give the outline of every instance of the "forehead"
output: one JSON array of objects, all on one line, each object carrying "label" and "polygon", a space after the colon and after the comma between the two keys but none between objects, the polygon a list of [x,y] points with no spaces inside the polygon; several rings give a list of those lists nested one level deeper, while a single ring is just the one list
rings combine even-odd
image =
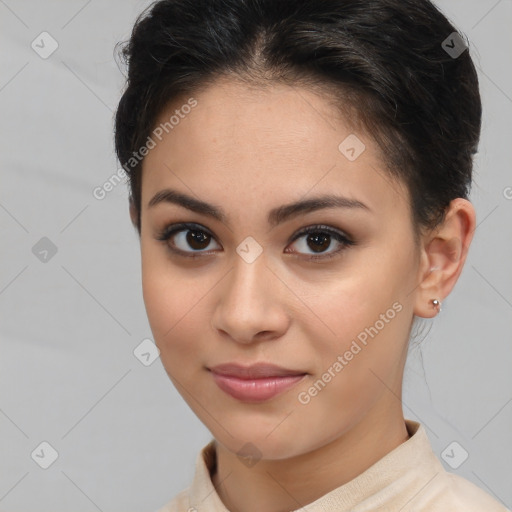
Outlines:
[{"label": "forehead", "polygon": [[330,99],[304,88],[279,85],[263,88],[250,88],[238,82],[223,80],[193,96],[194,106],[189,109],[190,97],[184,96],[176,100],[161,113],[155,125],[159,131],[161,140],[153,137],[156,144],[144,159],[142,196],[143,208],[154,194],[168,186],[190,192],[192,187],[197,195],[207,198],[214,193],[219,202],[232,202],[235,196],[245,200],[282,204],[285,194],[288,201],[296,200],[310,191],[321,193],[337,191],[375,205],[386,209],[401,199],[407,201],[407,193],[403,186],[392,181],[385,168],[380,151],[370,135],[354,128],[357,124],[335,110]]},{"label": "forehead", "polygon": [[[310,149],[321,142],[325,151],[330,145],[330,152],[337,157],[337,144],[332,144],[346,131],[351,132],[349,125],[350,120],[343,118],[337,113],[328,99],[306,89],[279,84],[275,84],[264,87],[249,87],[241,83],[223,78],[194,97],[198,104],[173,127],[174,138],[177,146],[185,139],[189,142],[202,146],[205,158],[210,152],[217,158],[223,158],[222,148],[228,148],[231,153],[238,148],[239,153],[253,158],[262,148],[279,151],[280,155],[293,159],[311,159]],[[183,95],[180,99],[173,101],[159,117],[157,124],[164,124],[174,112],[179,112],[190,99]]]}]

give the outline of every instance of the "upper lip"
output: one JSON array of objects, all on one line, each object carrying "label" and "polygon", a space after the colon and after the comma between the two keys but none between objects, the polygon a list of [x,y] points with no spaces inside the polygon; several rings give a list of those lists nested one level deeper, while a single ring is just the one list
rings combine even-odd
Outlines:
[{"label": "upper lip", "polygon": [[243,379],[249,379],[275,377],[281,377],[293,375],[303,375],[307,373],[303,371],[288,369],[267,363],[257,363],[249,366],[245,366],[233,363],[227,363],[208,368],[213,372],[221,375],[237,377]]}]

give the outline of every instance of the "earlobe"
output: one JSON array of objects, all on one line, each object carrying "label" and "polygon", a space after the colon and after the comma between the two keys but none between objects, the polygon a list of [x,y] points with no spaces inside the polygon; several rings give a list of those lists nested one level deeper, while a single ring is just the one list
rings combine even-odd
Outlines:
[{"label": "earlobe", "polygon": [[465,264],[466,258],[476,225],[474,208],[468,200],[457,198],[451,202],[447,211],[444,222],[432,233],[424,239],[423,244],[418,276],[418,284],[415,291],[414,315],[425,318],[433,318],[441,309],[441,304],[451,291],[458,279]]}]

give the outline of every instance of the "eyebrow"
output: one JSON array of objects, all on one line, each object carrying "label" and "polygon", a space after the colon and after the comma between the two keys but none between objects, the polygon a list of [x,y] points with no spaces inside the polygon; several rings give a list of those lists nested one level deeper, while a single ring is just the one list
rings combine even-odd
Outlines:
[{"label": "eyebrow", "polygon": [[[273,227],[301,214],[307,213],[323,209],[336,208],[360,209],[372,211],[367,205],[358,200],[336,195],[324,195],[280,206],[271,210],[268,215],[268,224]],[[181,192],[171,189],[163,189],[155,194],[148,203],[148,209],[162,203],[169,203],[178,205],[195,212],[215,219],[229,226],[230,226],[227,215],[221,207],[202,201]]]}]

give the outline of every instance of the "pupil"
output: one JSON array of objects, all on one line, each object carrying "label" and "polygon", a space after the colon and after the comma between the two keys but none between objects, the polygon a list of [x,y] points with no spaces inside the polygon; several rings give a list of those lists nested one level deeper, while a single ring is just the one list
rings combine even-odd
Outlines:
[{"label": "pupil", "polygon": [[[313,234],[308,237],[308,241],[312,241],[316,244],[319,243],[319,240],[322,240],[323,243],[320,242],[322,246],[320,249],[324,249],[328,248],[329,244],[330,243],[325,243],[328,239],[330,235],[314,234]],[[317,252],[321,252],[321,250],[316,250],[313,246],[312,249]]]},{"label": "pupil", "polygon": [[[201,243],[203,243],[208,240],[209,235],[203,232],[197,231],[189,231],[188,235],[187,236],[187,241],[192,248],[197,249],[203,249],[205,248],[201,246]],[[199,244],[199,246],[196,245]],[[202,235],[200,234],[203,233]],[[208,245],[207,243],[206,246]]]}]

